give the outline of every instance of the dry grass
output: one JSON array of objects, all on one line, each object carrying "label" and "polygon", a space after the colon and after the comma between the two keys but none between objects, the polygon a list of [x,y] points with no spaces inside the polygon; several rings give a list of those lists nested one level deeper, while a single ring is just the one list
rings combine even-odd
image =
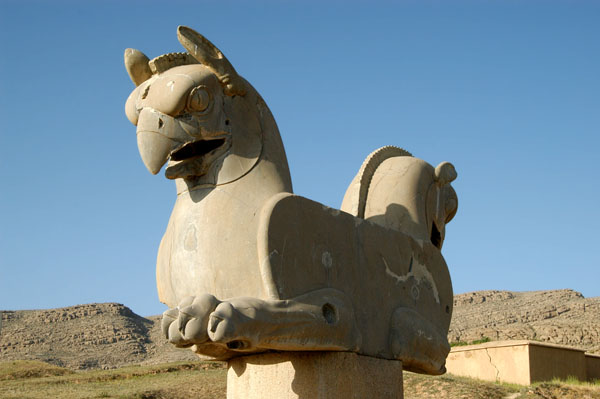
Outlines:
[{"label": "dry grass", "polygon": [[12,361],[0,362],[0,381],[7,380],[11,380],[27,378],[32,378],[56,376],[60,376],[68,374],[73,374],[74,372],[68,369],[60,367],[39,361],[29,360],[21,360],[19,361]]},{"label": "dry grass", "polygon": [[404,395],[405,399],[420,399],[424,398],[441,399],[502,399],[511,394],[519,392],[518,387],[511,385],[505,385],[449,375],[437,376],[430,376],[412,373],[408,372],[404,372]]},{"label": "dry grass", "polygon": [[564,399],[600,399],[600,384],[581,382],[575,379],[570,379],[566,381],[555,380],[550,382],[537,383],[527,389],[526,395],[522,396],[523,399],[553,399],[557,398]]},{"label": "dry grass", "polygon": [[495,383],[468,378],[448,375],[434,377],[404,372],[404,399],[459,399],[546,399],[600,399],[600,384],[596,382],[582,382],[575,379],[569,379],[565,381],[557,380],[535,384],[531,386],[522,386],[514,384]]},{"label": "dry grass", "polygon": [[[0,363],[0,398],[23,399],[76,398],[155,399],[226,399],[226,370],[223,364],[212,362],[183,362],[149,366],[131,366],[113,370],[77,372],[40,362],[32,361],[11,361]],[[449,375],[434,377],[404,372],[404,393],[405,399],[552,399],[600,399],[600,385],[583,383],[572,381],[555,381],[538,384],[528,387],[505,384],[499,384]]]},{"label": "dry grass", "polygon": [[[68,372],[61,375],[52,375],[44,374],[28,377],[21,372],[17,375],[10,369],[12,365],[21,370],[27,367],[23,362],[0,362],[0,379],[4,379],[0,385],[0,398],[38,399],[59,398],[72,399],[76,398],[161,399],[195,399],[199,398],[214,399],[225,398],[226,386],[226,369],[218,363],[174,363],[152,366],[133,366],[104,371]],[[57,366],[49,366],[48,369],[55,369]],[[10,374],[11,378],[2,378]]]}]

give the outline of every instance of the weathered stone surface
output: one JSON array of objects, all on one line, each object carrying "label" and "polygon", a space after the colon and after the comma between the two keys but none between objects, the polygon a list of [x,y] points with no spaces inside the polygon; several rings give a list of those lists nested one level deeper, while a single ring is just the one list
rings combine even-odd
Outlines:
[{"label": "weathered stone surface", "polygon": [[586,373],[588,381],[596,381],[600,380],[600,355],[586,354]]},{"label": "weathered stone surface", "polygon": [[462,346],[453,348],[447,360],[448,372],[453,374],[486,380],[529,385],[535,382],[544,381],[549,381],[556,378],[560,379],[575,378],[580,381],[593,380],[596,372],[593,362],[597,358],[592,355],[586,356],[582,350],[566,346],[523,340],[489,342],[477,345]]},{"label": "weathered stone surface", "polygon": [[385,399],[403,399],[402,361],[377,359],[346,352],[286,352],[254,355],[233,358],[228,363],[227,399],[287,399],[304,398],[337,399],[343,398],[366,399],[376,398]]},{"label": "weathered stone surface", "polygon": [[350,351],[385,359],[402,359],[405,369],[434,374],[444,373],[444,361],[449,349],[446,336],[452,312],[452,289],[449,272],[441,253],[446,225],[455,215],[459,201],[450,183],[458,176],[452,164],[445,162],[435,167],[394,146],[383,147],[370,155],[347,190],[341,210],[335,210],[293,194],[284,148],[273,116],[257,91],[237,73],[222,52],[205,38],[188,27],[178,27],[178,40],[188,52],[166,54],[150,60],[137,50],[126,49],[125,66],[136,87],[126,102],[126,115],[135,126],[142,161],[154,175],[166,164],[165,176],[176,181],[178,196],[159,250],[157,266],[158,297],[171,308],[163,318],[164,334],[178,347],[191,347],[196,353],[220,360],[264,350],[305,351]]},{"label": "weathered stone surface", "polygon": [[481,291],[456,295],[454,301],[454,312],[448,336],[449,342],[470,342],[487,337],[493,340],[525,339],[571,346],[600,354],[600,297],[585,298],[578,292],[566,289],[562,290],[522,292],[498,291]]}]

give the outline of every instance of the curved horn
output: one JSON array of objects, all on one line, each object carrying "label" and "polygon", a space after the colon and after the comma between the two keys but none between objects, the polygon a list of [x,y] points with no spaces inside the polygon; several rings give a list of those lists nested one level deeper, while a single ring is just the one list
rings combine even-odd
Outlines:
[{"label": "curved horn", "polygon": [[177,33],[178,39],[185,49],[197,60],[204,65],[210,68],[218,77],[224,89],[225,94],[229,96],[238,95],[244,95],[246,91],[244,82],[227,59],[219,49],[207,39],[189,27],[179,25]]},{"label": "curved horn", "polygon": [[149,60],[141,51],[134,49],[129,48],[125,50],[124,56],[124,60],[125,66],[130,77],[134,84],[138,86],[152,76],[152,73],[148,64]]}]

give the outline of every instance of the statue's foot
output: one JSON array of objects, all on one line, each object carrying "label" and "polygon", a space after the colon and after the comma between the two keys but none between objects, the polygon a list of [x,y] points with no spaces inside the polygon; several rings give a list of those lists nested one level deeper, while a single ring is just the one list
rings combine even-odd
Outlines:
[{"label": "statue's foot", "polygon": [[268,312],[267,308],[268,306],[267,302],[253,298],[236,298],[229,301],[219,303],[209,318],[207,333],[211,341],[225,345],[231,350],[242,351],[251,351],[257,347],[259,342],[259,336],[262,328],[264,334],[268,334],[268,326],[265,321],[264,313]]},{"label": "statue's foot", "polygon": [[164,312],[161,324],[163,333],[170,343],[176,346],[185,348],[204,343],[209,341],[207,329],[209,318],[211,314],[220,302],[214,296],[207,294],[193,297],[188,297],[181,301],[177,308],[173,308]]},{"label": "statue's foot", "polygon": [[354,350],[359,346],[361,338],[356,327],[352,304],[342,292],[332,289],[322,289],[305,294],[289,300],[263,300],[255,298],[232,298],[218,304],[208,320],[208,336],[213,343],[224,345],[229,351],[246,352],[271,349],[280,350]]},{"label": "statue's foot", "polygon": [[342,292],[332,289],[324,289],[308,293],[290,300],[266,300],[255,298],[232,298],[222,302],[211,295],[205,294],[184,299],[177,307],[163,313],[162,329],[169,342],[180,348],[191,347],[196,353],[222,360],[232,357],[238,352],[259,352],[271,349],[280,350],[355,350],[359,347],[361,339],[357,329],[351,302]]}]

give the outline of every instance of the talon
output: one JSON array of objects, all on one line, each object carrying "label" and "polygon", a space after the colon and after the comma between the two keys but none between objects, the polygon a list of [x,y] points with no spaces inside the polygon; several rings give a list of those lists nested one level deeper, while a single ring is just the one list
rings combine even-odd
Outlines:
[{"label": "talon", "polygon": [[163,311],[163,316],[161,322],[161,330],[165,338],[169,339],[169,330],[170,326],[178,317],[179,312],[176,308],[174,309],[170,309],[164,312]]},{"label": "talon", "polygon": [[210,317],[208,328],[210,332],[214,333],[216,330],[220,322],[223,321],[223,318],[218,316],[213,313]]},{"label": "talon", "polygon": [[215,297],[209,294],[204,294],[194,298],[193,302],[188,305],[184,307],[180,304],[181,311],[194,317],[201,318],[213,311],[220,303]]},{"label": "talon", "polygon": [[215,311],[210,315],[208,327],[208,335],[213,342],[222,342],[227,337],[234,338],[229,336],[234,332],[229,330],[233,329],[232,321],[235,317],[236,311],[232,304],[228,302],[221,302],[215,309]]},{"label": "talon", "polygon": [[180,332],[177,323],[171,323],[168,330],[168,341],[178,347],[187,347],[192,345],[192,344],[185,340],[181,333]]},{"label": "talon", "polygon": [[198,296],[190,296],[183,299],[179,304],[177,308],[171,309],[163,313],[163,319],[161,323],[161,328],[168,341],[178,347],[189,347],[195,345],[204,344],[210,340],[209,335],[209,326],[216,329],[222,319],[210,321],[211,314],[220,303],[213,295],[207,294],[203,294]]},{"label": "talon", "polygon": [[209,340],[206,324],[202,320],[195,318],[191,318],[186,324],[184,328],[181,332],[184,338],[188,341],[196,343],[201,343],[205,342]]},{"label": "talon", "polygon": [[194,317],[188,313],[185,312],[185,310],[190,308],[191,307],[187,307],[183,309],[181,309],[180,308],[178,320],[177,318],[178,329],[181,334],[184,335],[185,328],[187,324],[190,320],[195,319],[195,317]]}]

